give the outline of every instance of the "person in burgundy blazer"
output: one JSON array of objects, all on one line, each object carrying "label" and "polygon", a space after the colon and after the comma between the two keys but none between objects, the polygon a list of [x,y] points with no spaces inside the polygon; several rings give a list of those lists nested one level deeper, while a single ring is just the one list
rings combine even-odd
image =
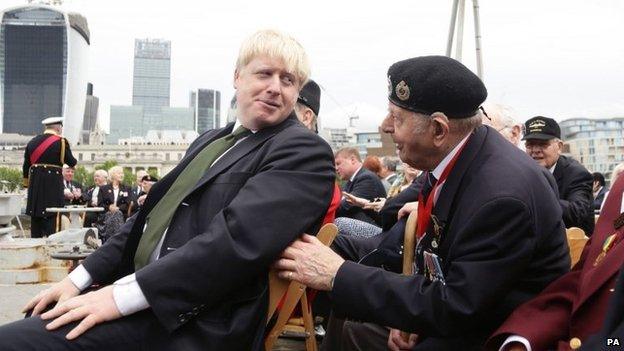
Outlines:
[{"label": "person in burgundy blazer", "polygon": [[[571,271],[553,282],[538,296],[517,308],[490,338],[486,345],[488,350],[498,350],[501,344],[510,336],[516,335],[525,338],[530,344],[532,350],[569,350],[581,345],[592,335],[599,331],[608,308],[609,300],[614,293],[614,287],[621,267],[624,262],[624,245],[622,241],[624,234],[624,228],[615,229],[614,221],[621,213],[624,188],[624,177],[620,177],[614,184],[604,204],[593,235],[584,250],[580,260]],[[596,264],[598,256],[602,254],[604,241],[613,234],[617,234],[614,244],[604,257]]]}]

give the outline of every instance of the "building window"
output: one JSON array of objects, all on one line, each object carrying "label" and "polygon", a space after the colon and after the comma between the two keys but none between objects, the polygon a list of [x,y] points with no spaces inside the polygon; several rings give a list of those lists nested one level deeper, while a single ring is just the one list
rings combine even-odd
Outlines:
[{"label": "building window", "polygon": [[166,161],[170,161],[170,153],[166,153],[165,155]]},{"label": "building window", "polygon": [[81,161],[83,160],[83,155],[84,154],[80,153],[78,155],[78,160]]},{"label": "building window", "polygon": [[95,159],[95,153],[91,153],[91,161],[94,161]]}]

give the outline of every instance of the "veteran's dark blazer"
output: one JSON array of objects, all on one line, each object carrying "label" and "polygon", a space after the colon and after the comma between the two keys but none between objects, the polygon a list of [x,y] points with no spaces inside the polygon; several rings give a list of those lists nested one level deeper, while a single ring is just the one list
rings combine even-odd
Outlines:
[{"label": "veteran's dark blazer", "polygon": [[[339,268],[331,295],[336,315],[375,323],[419,334],[420,338],[415,350],[478,350],[488,336],[507,316],[515,307],[539,293],[545,286],[568,270],[570,262],[561,212],[557,199],[555,182],[551,174],[489,127],[481,126],[472,133],[441,191],[433,211],[441,227],[437,253],[442,259],[442,268],[445,278],[445,285],[438,281],[431,282],[420,274],[408,277],[378,268],[347,261]],[[386,235],[379,248],[382,261],[376,263],[388,269],[400,270],[405,219],[401,219]],[[428,229],[425,241],[434,233],[433,222]],[[431,243],[425,249],[432,249]]]},{"label": "veteran's dark blazer", "polygon": [[114,190],[112,184],[106,184],[100,188],[99,193],[102,193],[103,199],[101,206],[105,208],[105,211],[109,211],[109,207],[112,203],[119,208],[123,215],[126,220],[128,216],[128,210],[131,203],[133,201],[132,190],[129,186],[122,184],[119,185],[119,191],[116,203],[114,196]]},{"label": "veteran's dark blazer", "polygon": [[[377,175],[370,171],[362,167],[356,174],[352,181],[345,183],[342,190],[355,196],[367,199],[371,201],[377,198],[386,198],[386,193],[385,188]],[[344,198],[341,202],[335,217],[346,217],[360,220],[377,225],[381,224],[379,215],[373,210],[364,210],[363,208],[349,204]]]},{"label": "veteran's dark blazer", "polygon": [[[538,296],[519,307],[492,336],[488,342],[488,349],[496,351],[509,335],[520,335],[529,341],[533,350],[570,350],[570,339],[577,338],[584,344],[590,336],[598,332],[606,315],[611,315],[602,333],[608,334],[614,332],[617,324],[622,322],[622,314],[616,315],[622,307],[615,309],[613,304],[609,308],[609,301],[616,291],[620,304],[624,304],[621,291],[624,287],[622,281],[617,281],[621,268],[624,263],[624,227],[619,230],[619,235],[614,245],[599,264],[593,265],[602,251],[603,243],[608,236],[615,233],[614,220],[619,216],[622,204],[622,194],[624,190],[624,178],[620,178],[613,186],[607,197],[593,235],[586,245],[579,261],[571,271],[553,282]],[[587,350],[599,350],[603,348],[590,348]],[[600,340],[605,347],[604,340]]]},{"label": "veteran's dark blazer", "polygon": [[567,228],[572,227],[578,227],[584,230],[587,236],[591,236],[593,232],[595,222],[593,204],[593,178],[587,169],[574,159],[561,155],[558,160],[553,175],[557,183],[560,197],[559,202],[563,212],[563,219]]},{"label": "veteran's dark blazer", "polygon": [[[313,233],[317,231],[330,203],[334,185],[335,173],[332,151],[326,142],[300,124],[293,113],[279,125],[263,129],[241,141],[213,165],[179,206],[168,228],[159,259],[136,272],[136,278],[160,325],[168,334],[156,331],[146,341],[147,350],[262,350],[268,303],[268,267],[291,242],[304,232]],[[192,144],[180,164],[152,187],[142,209],[128,220],[119,234],[109,239],[105,245],[87,258],[83,264],[96,282],[109,283],[134,270],[133,258],[144,227],[146,215],[167,190],[184,167],[210,142],[231,132],[233,123],[224,128],[204,133]]]}]

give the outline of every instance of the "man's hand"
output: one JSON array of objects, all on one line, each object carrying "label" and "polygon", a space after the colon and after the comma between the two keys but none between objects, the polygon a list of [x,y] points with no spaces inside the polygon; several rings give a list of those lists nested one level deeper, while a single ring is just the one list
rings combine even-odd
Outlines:
[{"label": "man's hand", "polygon": [[417,341],[418,335],[416,334],[410,334],[407,342],[403,339],[401,335],[401,331],[396,329],[391,329],[388,340],[388,346],[390,350],[394,351],[411,350],[415,345]]},{"label": "man's hand", "polygon": [[147,196],[148,195],[144,194],[137,198],[137,201],[138,205],[142,206],[143,205],[145,200]]},{"label": "man's hand", "polygon": [[68,299],[78,295],[80,291],[72,282],[69,277],[65,277],[63,280],[55,284],[49,288],[42,291],[33,298],[23,307],[22,312],[24,313],[33,308],[32,316],[37,315],[50,304],[56,301],[61,303]]},{"label": "man's hand", "polygon": [[363,208],[366,205],[370,203],[370,201],[366,199],[358,197],[349,193],[345,192],[343,192],[346,201],[351,204],[355,206]]},{"label": "man's hand", "polygon": [[113,295],[113,286],[108,286],[98,290],[80,296],[74,297],[59,304],[53,309],[41,315],[41,318],[46,320],[56,318],[46,325],[46,329],[53,330],[66,324],[75,321],[81,320],[81,322],[66,335],[67,340],[71,340],[76,338],[94,326],[100,323],[117,319],[122,316],[117,307]]},{"label": "man's hand", "polygon": [[313,289],[329,291],[333,286],[333,280],[338,270],[345,260],[322,243],[316,237],[305,234],[302,237],[294,242],[282,252],[281,258],[275,264],[275,268],[279,270],[278,275],[284,279],[295,280]]},{"label": "man's hand", "polygon": [[386,199],[382,198],[378,200],[373,202],[369,202],[369,203],[364,205],[363,208],[366,209],[375,210],[373,211],[380,212],[384,205],[385,205]]},{"label": "man's hand", "polygon": [[116,205],[112,204],[110,205],[109,206],[109,211],[112,212],[118,211],[119,209]]},{"label": "man's hand", "polygon": [[400,219],[404,216],[409,216],[410,213],[417,210],[418,208],[418,203],[416,200],[415,202],[411,202],[405,203],[403,207],[399,210],[398,215],[398,219]]}]

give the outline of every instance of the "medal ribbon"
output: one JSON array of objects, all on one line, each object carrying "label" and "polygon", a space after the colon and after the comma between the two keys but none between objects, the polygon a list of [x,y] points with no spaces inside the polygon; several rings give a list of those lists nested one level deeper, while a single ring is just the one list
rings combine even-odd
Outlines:
[{"label": "medal ribbon", "polygon": [[432,210],[434,206],[434,199],[438,185],[443,184],[449,175],[456,162],[470,138],[468,138],[444,169],[440,177],[433,186],[425,204],[424,197],[421,190],[418,197],[418,204],[417,227],[416,235],[418,239],[422,238],[430,222]]}]

